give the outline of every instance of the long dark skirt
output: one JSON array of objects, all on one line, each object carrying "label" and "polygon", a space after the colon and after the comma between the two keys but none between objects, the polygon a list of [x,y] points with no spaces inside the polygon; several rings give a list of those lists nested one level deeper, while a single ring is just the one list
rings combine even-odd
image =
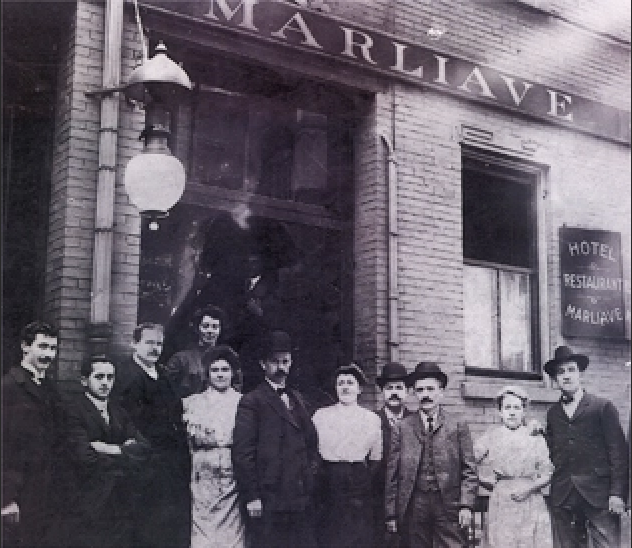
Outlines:
[{"label": "long dark skirt", "polygon": [[367,547],[371,545],[374,532],[373,507],[371,492],[371,474],[366,462],[325,462],[323,464],[319,498],[320,506],[317,534],[318,543],[321,548],[348,548]]}]

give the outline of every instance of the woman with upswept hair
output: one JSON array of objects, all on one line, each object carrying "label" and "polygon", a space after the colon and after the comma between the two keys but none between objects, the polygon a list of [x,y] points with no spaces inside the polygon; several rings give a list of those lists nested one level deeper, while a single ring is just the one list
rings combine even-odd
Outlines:
[{"label": "woman with upswept hair", "polygon": [[526,392],[518,386],[504,386],[499,392],[496,399],[502,424],[491,427],[474,445],[475,456],[479,467],[479,480],[481,485],[491,490],[488,514],[488,547],[493,548],[548,548],[552,546],[552,535],[550,518],[541,489],[549,483],[553,469],[545,439],[542,435],[536,435],[531,427],[526,426],[525,417],[528,400]]}]

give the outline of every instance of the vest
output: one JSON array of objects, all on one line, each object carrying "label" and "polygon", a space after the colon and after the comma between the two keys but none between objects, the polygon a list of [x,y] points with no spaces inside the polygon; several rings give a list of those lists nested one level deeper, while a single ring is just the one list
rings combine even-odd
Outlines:
[{"label": "vest", "polygon": [[415,490],[423,492],[438,492],[440,489],[437,481],[434,463],[434,450],[432,440],[433,433],[425,433],[424,438],[424,444],[421,458],[417,473],[417,477],[415,485]]}]

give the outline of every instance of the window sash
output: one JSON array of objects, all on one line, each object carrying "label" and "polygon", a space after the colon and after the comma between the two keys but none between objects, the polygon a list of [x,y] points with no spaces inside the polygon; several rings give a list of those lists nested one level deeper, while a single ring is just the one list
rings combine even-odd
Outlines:
[{"label": "window sash", "polygon": [[533,293],[533,272],[526,269],[501,268],[497,265],[486,266],[479,264],[464,264],[464,330],[466,365],[477,368],[529,372],[534,371],[534,359],[533,340],[535,327],[532,307]]}]

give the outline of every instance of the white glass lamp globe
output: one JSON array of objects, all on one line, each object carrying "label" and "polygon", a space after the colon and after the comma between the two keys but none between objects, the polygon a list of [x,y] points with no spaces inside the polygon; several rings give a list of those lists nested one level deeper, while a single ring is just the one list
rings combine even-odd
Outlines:
[{"label": "white glass lamp globe", "polygon": [[143,152],[131,158],[126,167],[124,177],[124,183],[130,202],[138,208],[141,214],[149,214],[163,217],[181,199],[185,186],[186,176],[184,167],[178,159],[170,154],[150,152]]}]

